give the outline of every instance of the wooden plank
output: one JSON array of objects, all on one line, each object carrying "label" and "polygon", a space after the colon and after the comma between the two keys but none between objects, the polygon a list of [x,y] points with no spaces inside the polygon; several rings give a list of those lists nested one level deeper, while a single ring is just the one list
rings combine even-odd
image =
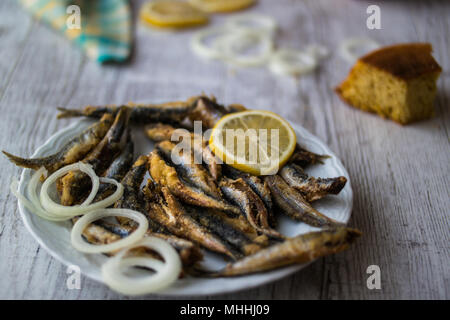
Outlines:
[{"label": "wooden plank", "polygon": [[[332,49],[333,54],[316,73],[297,79],[273,76],[264,69],[235,69],[218,62],[203,62],[187,48],[192,32],[169,33],[147,30],[138,24],[136,31],[136,47],[131,63],[121,66],[110,65],[100,66],[89,60],[62,37],[46,26],[36,23],[11,0],[0,2],[0,108],[1,148],[17,154],[29,155],[51,135],[68,124],[69,120],[55,121],[55,106],[78,107],[84,105],[184,98],[202,92],[216,95],[223,103],[240,102],[248,107],[275,111],[292,121],[299,123],[322,139],[337,153],[350,173],[355,196],[353,216],[349,225],[362,229],[364,237],[349,251],[319,260],[295,275],[268,285],[236,293],[202,298],[243,299],[365,299],[449,298],[449,225],[446,216],[448,211],[449,133],[449,46],[448,42],[450,3],[442,1],[417,1],[413,3],[372,1],[381,7],[383,30],[368,30],[365,26],[367,2],[349,0],[261,1],[253,11],[272,15],[281,24],[277,45],[299,48],[308,43],[321,43]],[[335,49],[341,41],[350,36],[368,36],[384,44],[411,41],[428,41],[433,44],[435,55],[444,70],[438,84],[437,115],[435,119],[404,127],[345,106],[331,90],[345,77],[350,67],[337,56]],[[119,299],[124,297],[93,281],[83,277],[81,290],[68,290],[66,286],[66,268],[38,246],[20,220],[15,199],[7,190],[11,176],[18,176],[20,170],[2,159],[0,174],[0,233],[0,272],[3,276],[0,286],[0,298],[53,299]],[[366,268],[373,264],[379,265],[382,273],[382,290],[368,290],[366,286]],[[225,16],[213,17],[213,24],[221,23]]]}]

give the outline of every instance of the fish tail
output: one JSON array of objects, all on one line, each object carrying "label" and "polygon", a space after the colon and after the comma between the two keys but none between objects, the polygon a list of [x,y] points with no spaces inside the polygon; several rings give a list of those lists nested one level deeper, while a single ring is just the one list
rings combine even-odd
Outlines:
[{"label": "fish tail", "polygon": [[67,118],[74,117],[78,117],[83,116],[83,112],[79,110],[75,109],[67,109],[62,107],[58,107],[57,110],[61,112],[57,114],[57,119]]},{"label": "fish tail", "polygon": [[340,176],[340,177],[335,178],[330,187],[329,188],[330,193],[334,194],[338,194],[344,187],[346,184],[347,180],[344,176]]},{"label": "fish tail", "polygon": [[54,162],[54,157],[50,156],[51,157],[41,158],[32,158],[28,159],[19,157],[11,154],[3,150],[2,149],[3,154],[7,156],[9,160],[18,166],[26,168],[28,168],[36,170],[43,166],[47,168],[48,166]]}]

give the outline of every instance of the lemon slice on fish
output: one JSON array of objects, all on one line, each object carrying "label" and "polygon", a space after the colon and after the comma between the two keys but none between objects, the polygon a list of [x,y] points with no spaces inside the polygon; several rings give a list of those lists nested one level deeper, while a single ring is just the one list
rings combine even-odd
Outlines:
[{"label": "lemon slice on fish", "polygon": [[221,118],[213,128],[209,142],[209,146],[214,153],[227,164],[242,171],[257,175],[268,175],[275,174],[291,156],[295,148],[297,141],[295,132],[288,122],[280,116],[272,112],[266,111],[251,110],[229,114]]},{"label": "lemon slice on fish", "polygon": [[208,22],[208,16],[202,11],[192,6],[188,3],[184,1],[168,0],[163,0],[159,1],[153,1],[145,3],[141,8],[140,13],[140,17],[141,21],[153,26],[169,28],[182,28],[200,25]]},{"label": "lemon slice on fish", "polygon": [[195,6],[201,10],[211,13],[216,12],[231,12],[241,10],[246,8],[254,4],[256,0],[189,0],[190,3]]}]

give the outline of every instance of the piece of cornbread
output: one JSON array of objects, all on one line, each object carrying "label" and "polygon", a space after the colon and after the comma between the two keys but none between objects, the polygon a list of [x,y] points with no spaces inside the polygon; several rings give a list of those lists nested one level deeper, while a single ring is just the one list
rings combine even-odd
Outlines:
[{"label": "piece of cornbread", "polygon": [[357,108],[367,111],[376,113],[383,117],[389,118],[401,124],[405,124],[432,117],[435,113],[433,104],[436,94],[436,82],[442,70],[431,54],[432,46],[426,43],[412,43],[408,44],[401,44],[385,47],[372,52],[359,59],[351,70],[347,78],[335,90],[345,102]]}]

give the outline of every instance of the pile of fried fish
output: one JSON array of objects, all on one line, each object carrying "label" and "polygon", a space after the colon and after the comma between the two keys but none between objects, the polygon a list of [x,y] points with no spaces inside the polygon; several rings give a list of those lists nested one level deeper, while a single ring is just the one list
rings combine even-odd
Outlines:
[{"label": "pile of fried fish", "polygon": [[[346,184],[346,177],[316,178],[308,175],[303,169],[309,165],[322,163],[327,156],[312,153],[298,145],[290,160],[275,175],[255,176],[220,163],[208,147],[207,142],[192,143],[193,149],[178,154],[175,162],[172,156],[176,145],[171,140],[174,131],[180,127],[191,129],[193,121],[201,121],[203,128],[212,128],[221,117],[229,113],[245,110],[244,106],[236,104],[225,106],[218,104],[215,98],[202,95],[181,101],[158,104],[139,105],[130,103],[122,106],[88,106],[79,110],[59,108],[58,118],[81,117],[95,118],[96,122],[65,144],[59,152],[43,158],[24,159],[2,151],[15,165],[36,170],[43,166],[51,173],[66,165],[79,161],[90,164],[98,175],[120,181],[124,187],[123,197],[114,204],[114,208],[127,208],[143,213],[148,218],[149,228],[146,235],[164,239],[178,251],[183,264],[183,273],[198,276],[234,276],[265,271],[292,264],[302,263],[347,249],[361,233],[329,218],[314,208],[311,203],[330,194],[338,194]],[[100,219],[87,226],[83,233],[85,240],[93,244],[108,244],[128,235],[137,227],[134,221],[124,218],[117,218],[117,223]],[[70,206],[82,203],[89,193],[91,186],[91,178],[82,172],[74,171],[59,179],[56,186],[62,204]],[[293,219],[322,229],[318,231],[288,238],[277,231],[275,213],[284,214]],[[132,124],[144,124],[147,137],[156,143],[156,148],[147,155],[134,156],[134,146],[130,128]],[[201,248],[223,255],[230,262],[221,271],[204,271],[198,266],[203,257]],[[99,201],[112,194],[116,188],[109,184],[101,184],[95,200]],[[131,254],[160,257],[148,249],[137,248]],[[183,139],[197,139],[196,133],[190,131]],[[199,157],[204,160],[200,165],[193,157]]]}]

